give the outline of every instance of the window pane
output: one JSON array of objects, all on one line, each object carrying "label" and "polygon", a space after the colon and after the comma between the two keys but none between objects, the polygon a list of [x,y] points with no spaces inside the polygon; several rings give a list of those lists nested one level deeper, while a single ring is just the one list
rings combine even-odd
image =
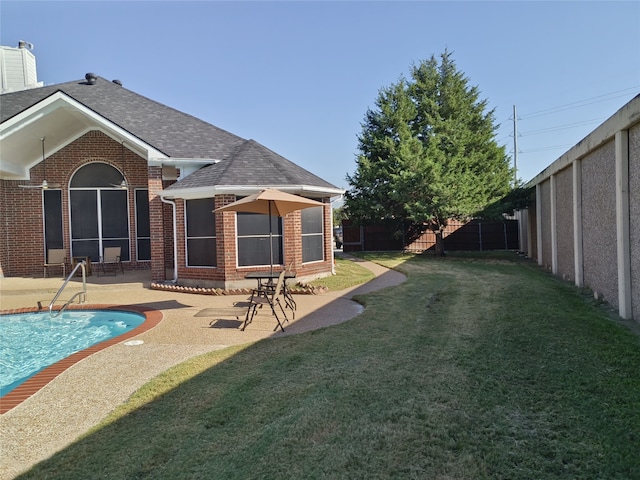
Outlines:
[{"label": "window pane", "polygon": [[44,209],[45,221],[45,249],[58,248],[64,248],[63,233],[62,204],[62,194],[61,190],[43,190]]},{"label": "window pane", "polygon": [[150,235],[150,221],[149,210],[148,189],[136,189],[135,194],[136,224],[136,234],[137,260],[142,261],[146,261],[151,260]]},{"label": "window pane", "polygon": [[186,200],[186,219],[187,237],[216,237],[215,226],[214,202],[213,198],[205,198],[207,199]]},{"label": "window pane", "polygon": [[137,243],[137,255],[139,261],[144,261],[151,260],[151,256],[150,239],[144,239],[138,238]]},{"label": "window pane", "polygon": [[102,231],[103,238],[128,238],[129,234],[128,229],[128,219],[127,196],[126,190],[101,190],[101,197]]},{"label": "window pane", "polygon": [[81,187],[100,187],[113,188],[113,185],[119,185],[124,178],[118,170],[110,165],[103,163],[91,163],[80,168],[74,175],[69,186],[72,188]]},{"label": "window pane", "polygon": [[302,232],[304,234],[319,233],[323,233],[323,207],[314,207],[301,210]]},{"label": "window pane", "polygon": [[[241,212],[237,212],[237,226],[238,236],[263,235],[268,235],[270,231],[269,224],[269,215]],[[275,235],[282,235],[282,218],[275,216],[271,216],[271,232]]]},{"label": "window pane", "polygon": [[99,248],[99,244],[98,240],[89,240],[81,241],[73,240],[72,245],[73,257],[79,257],[86,256],[90,257],[92,262],[98,262],[100,257]]},{"label": "window pane", "polygon": [[238,266],[269,266],[271,263],[271,256],[269,252],[269,248],[270,242],[269,237],[271,228],[272,235],[273,265],[281,265],[283,244],[282,237],[282,219],[277,216],[271,216],[260,214],[238,212],[237,217],[238,243]]},{"label": "window pane", "polygon": [[92,238],[94,239],[98,237],[97,208],[97,198],[96,191],[70,191],[71,213],[71,226],[73,239],[85,239]]},{"label": "window pane", "polygon": [[136,233],[138,237],[150,237],[150,226],[149,207],[148,190],[144,189],[139,189],[135,191],[136,213]]},{"label": "window pane", "polygon": [[[268,236],[264,237],[238,237],[238,266],[269,266],[270,262],[269,247],[270,241]],[[282,237],[277,236],[272,237],[273,247],[273,265],[282,265]]]},{"label": "window pane", "polygon": [[216,238],[200,238],[196,239],[187,239],[187,266],[209,266],[214,267],[217,265],[216,260]]},{"label": "window pane", "polygon": [[323,235],[309,235],[302,237],[302,260],[303,262],[319,261],[323,260]]}]

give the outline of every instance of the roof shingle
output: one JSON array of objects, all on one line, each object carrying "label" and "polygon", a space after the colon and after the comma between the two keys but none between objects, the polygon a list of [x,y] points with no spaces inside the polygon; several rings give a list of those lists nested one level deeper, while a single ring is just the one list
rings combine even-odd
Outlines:
[{"label": "roof shingle", "polygon": [[0,124],[60,91],[72,98],[108,121],[113,123],[169,157],[180,158],[208,158],[219,159],[220,163],[205,167],[177,182],[176,187],[184,188],[220,185],[305,185],[336,189],[336,187],[253,140],[247,140],[206,122],[138,94],[100,76],[94,85],[82,80],[4,94],[1,99]]}]

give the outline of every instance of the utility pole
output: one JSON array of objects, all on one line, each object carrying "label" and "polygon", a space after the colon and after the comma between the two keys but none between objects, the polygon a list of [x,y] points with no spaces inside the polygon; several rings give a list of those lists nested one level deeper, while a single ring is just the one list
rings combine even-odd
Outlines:
[{"label": "utility pole", "polygon": [[517,118],[516,105],[513,105],[513,148],[514,154],[513,152],[514,172],[514,186],[516,186],[518,181],[517,172],[517,157],[518,153],[517,138],[518,134],[517,133]]}]

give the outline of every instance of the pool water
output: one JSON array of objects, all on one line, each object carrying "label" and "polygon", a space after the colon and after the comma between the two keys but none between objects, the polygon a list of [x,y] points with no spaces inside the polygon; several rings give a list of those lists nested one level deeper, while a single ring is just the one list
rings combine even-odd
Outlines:
[{"label": "pool water", "polygon": [[138,313],[110,310],[73,310],[64,312],[56,318],[45,312],[0,315],[0,396],[3,396],[43,369],[79,351],[132,330],[144,322],[146,317]]}]

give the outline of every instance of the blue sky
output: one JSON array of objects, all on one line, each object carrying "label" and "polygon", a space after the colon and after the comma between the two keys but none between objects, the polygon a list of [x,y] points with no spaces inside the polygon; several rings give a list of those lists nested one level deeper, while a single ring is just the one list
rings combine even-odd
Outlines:
[{"label": "blue sky", "polygon": [[449,49],[457,66],[488,102],[501,126],[496,139],[513,153],[513,105],[518,111],[518,176],[525,181],[533,177],[640,92],[640,1],[547,1],[404,1],[178,1],[4,1],[0,2],[1,45],[16,46],[20,39],[34,43],[39,79],[47,85],[82,79],[87,72],[122,81],[125,88],[190,114],[247,139],[252,138],[339,187],[347,189],[346,174],[356,170],[357,139],[366,110],[373,107],[378,91],[408,74],[411,65]]}]

